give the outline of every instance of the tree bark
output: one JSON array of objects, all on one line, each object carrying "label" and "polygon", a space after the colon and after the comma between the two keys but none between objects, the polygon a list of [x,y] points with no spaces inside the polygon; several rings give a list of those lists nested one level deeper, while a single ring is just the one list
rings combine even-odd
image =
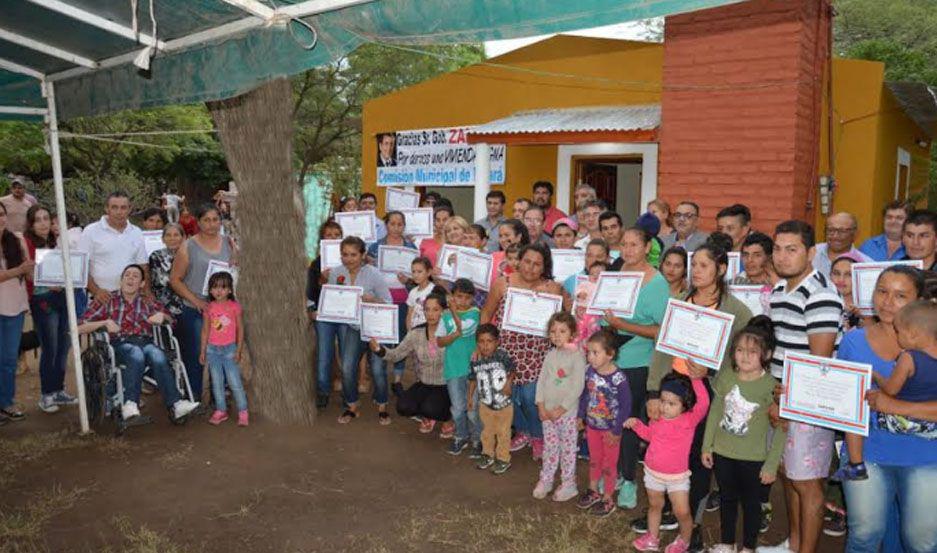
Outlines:
[{"label": "tree bark", "polygon": [[218,132],[229,169],[238,187],[237,223],[240,241],[238,298],[244,306],[245,338],[253,366],[251,384],[253,391],[251,409],[279,424],[312,424],[315,418],[313,380],[309,362],[313,346],[305,311],[305,278],[304,229],[302,220],[294,205],[295,181],[292,176],[292,122],[293,102],[290,83],[285,79],[277,79],[235,98],[207,103]]}]

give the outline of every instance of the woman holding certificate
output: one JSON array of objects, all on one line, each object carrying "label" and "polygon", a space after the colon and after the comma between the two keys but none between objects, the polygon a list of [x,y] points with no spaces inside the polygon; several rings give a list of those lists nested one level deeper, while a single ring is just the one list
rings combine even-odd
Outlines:
[{"label": "woman holding certificate", "polygon": [[[648,370],[654,346],[654,341],[663,318],[669,296],[669,285],[662,275],[646,260],[651,247],[651,237],[644,230],[635,227],[626,230],[622,235],[619,248],[622,272],[639,273],[643,275],[634,309],[634,315],[629,318],[616,317],[610,310],[606,312],[603,324],[616,331],[622,341],[615,362],[618,367],[627,377],[632,399],[631,411],[627,416],[642,419]],[[622,435],[617,474],[622,481],[618,497],[618,506],[629,509],[636,507],[636,494],[635,473],[639,459],[638,450],[640,440],[633,430],[625,430]]]},{"label": "woman holding certificate", "polygon": [[[848,480],[843,482],[848,512],[848,534],[846,550],[859,552],[898,551],[920,552],[937,550],[937,527],[932,519],[937,506],[937,496],[933,491],[937,486],[937,445],[931,440],[912,434],[893,433],[877,424],[878,417],[872,414],[868,437],[864,441],[862,451],[868,475],[867,480]],[[886,268],[879,276],[872,298],[876,317],[865,326],[848,332],[839,344],[837,358],[849,361],[871,364],[874,371],[886,379],[890,376],[902,351],[894,325],[895,318],[901,308],[925,295],[924,273],[911,267],[898,265]]]},{"label": "woman holding certificate", "polygon": [[434,209],[433,216],[433,229],[434,235],[430,238],[425,238],[421,241],[419,246],[420,256],[428,258],[435,264],[440,248],[446,243],[445,236],[445,229],[447,220],[455,214],[451,206],[443,205]]},{"label": "woman holding certificate", "polygon": [[[510,356],[517,366],[513,382],[514,424],[516,434],[511,443],[511,451],[518,451],[530,444],[535,460],[540,458],[543,448],[543,433],[535,398],[537,381],[545,358],[552,346],[546,335],[536,336],[501,328],[501,346]],[[505,303],[508,287],[562,296],[564,292],[559,284],[552,280],[552,262],[549,248],[541,244],[528,244],[520,251],[520,263],[518,271],[506,277],[499,278],[490,292],[481,314],[481,323],[491,323],[500,327],[506,318]]]},{"label": "woman holding certificate", "polygon": [[507,219],[500,224],[497,228],[499,249],[492,254],[492,271],[489,288],[493,287],[498,277],[503,274],[507,265],[506,250],[512,246],[525,246],[530,242],[529,237],[529,233],[525,225],[519,219]]}]

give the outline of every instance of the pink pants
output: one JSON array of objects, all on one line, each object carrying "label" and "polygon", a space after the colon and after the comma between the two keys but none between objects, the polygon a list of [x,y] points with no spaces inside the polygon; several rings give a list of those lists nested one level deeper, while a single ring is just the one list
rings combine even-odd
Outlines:
[{"label": "pink pants", "polygon": [[612,497],[617,479],[617,465],[620,447],[620,436],[613,435],[610,431],[598,430],[587,426],[586,435],[590,455],[589,466],[590,488],[595,489],[592,485],[600,479],[604,479],[604,491],[607,498]]},{"label": "pink pants", "polygon": [[542,466],[539,480],[552,485],[558,465],[561,469],[561,485],[565,486],[570,485],[575,487],[577,440],[577,420],[575,416],[566,416],[554,421],[543,421],[544,446]]}]

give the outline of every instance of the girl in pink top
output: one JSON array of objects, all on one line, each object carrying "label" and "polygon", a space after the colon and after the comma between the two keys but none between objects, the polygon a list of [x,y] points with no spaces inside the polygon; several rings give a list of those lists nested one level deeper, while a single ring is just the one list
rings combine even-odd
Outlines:
[{"label": "girl in pink top", "polygon": [[648,532],[634,541],[633,546],[638,551],[658,551],[660,543],[659,532],[665,493],[669,496],[675,516],[679,523],[679,536],[664,549],[665,553],[685,553],[688,549],[693,525],[689,502],[690,477],[689,456],[696,426],[706,417],[709,405],[709,396],[701,379],[692,379],[692,390],[688,377],[677,373],[670,373],[662,380],[660,390],[661,418],[647,425],[637,418],[628,418],[623,427],[631,429],[641,438],[650,443],[645,455],[644,482],[648,497]]},{"label": "girl in pink top", "polygon": [[243,348],[243,333],[242,310],[234,296],[232,275],[227,272],[216,272],[209,279],[209,289],[210,301],[205,311],[202,332],[200,362],[209,366],[213,394],[215,402],[215,410],[209,420],[209,424],[218,425],[228,419],[225,397],[225,382],[230,388],[235,401],[238,413],[238,426],[247,426],[249,421],[246,396],[243,385],[239,365]]}]

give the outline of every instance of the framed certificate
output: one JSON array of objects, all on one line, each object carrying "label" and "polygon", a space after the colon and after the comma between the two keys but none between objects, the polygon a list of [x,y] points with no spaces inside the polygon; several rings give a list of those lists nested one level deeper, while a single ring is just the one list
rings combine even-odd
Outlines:
[{"label": "framed certificate", "polygon": [[866,391],[870,388],[872,368],[870,364],[855,363],[798,353],[785,352],[782,376],[785,391],[780,400],[780,416],[787,419],[847,432],[869,436],[869,408],[865,400]]},{"label": "framed certificate", "polygon": [[731,285],[727,288],[731,294],[747,306],[750,310],[753,316],[765,314],[764,304],[762,302],[762,298],[764,294],[764,286],[760,285]]},{"label": "framed certificate", "polygon": [[504,313],[501,325],[502,330],[509,330],[534,336],[547,337],[547,323],[552,315],[562,309],[562,297],[558,295],[534,292],[534,291],[510,287],[506,290]]},{"label": "framed certificate", "polygon": [[398,307],[392,304],[361,303],[360,337],[362,341],[368,341],[372,338],[381,343],[397,344],[400,340],[398,321],[399,314]]},{"label": "framed certificate", "polygon": [[367,242],[372,242],[376,240],[376,216],[374,211],[357,211],[355,212],[340,212],[335,214],[335,220],[342,227],[343,237],[356,236]]},{"label": "framed certificate", "polygon": [[[733,280],[741,271],[741,258],[739,252],[727,252],[728,264],[726,273],[723,279],[727,282]],[[695,252],[689,251],[687,253],[687,281],[690,281],[692,264],[692,257]]]},{"label": "framed certificate", "polygon": [[159,230],[153,231],[143,231],[144,245],[148,257],[153,253],[166,247],[162,239],[163,231]]},{"label": "framed certificate", "polygon": [[[64,287],[66,283],[63,251],[56,249],[36,249],[35,254],[35,263],[33,282],[35,286],[56,287]],[[73,288],[86,288],[88,276],[88,253],[80,251],[70,251],[70,266]]]},{"label": "framed certificate", "polygon": [[628,318],[633,316],[644,275],[644,273],[636,272],[602,272],[599,276],[596,285],[596,289],[588,306],[587,313],[595,315],[604,315],[605,311],[611,309],[617,317]]},{"label": "framed certificate", "polygon": [[583,271],[585,260],[585,254],[584,250],[572,249],[551,249],[551,255],[553,266],[554,280],[563,284],[568,277]]},{"label": "framed certificate", "polygon": [[405,220],[405,234],[414,237],[429,237],[433,236],[433,224],[434,216],[432,208],[407,208],[398,210],[403,213]]},{"label": "framed certificate", "polygon": [[341,265],[341,250],[340,248],[341,240],[327,240],[320,240],[319,252],[321,265],[321,270],[331,269]]},{"label": "framed certificate", "polygon": [[851,266],[853,303],[862,314],[868,316],[875,315],[872,300],[873,293],[880,273],[890,266],[897,265],[908,265],[923,270],[923,260],[906,260],[904,261],[855,263]]},{"label": "framed certificate", "polygon": [[378,247],[378,269],[383,272],[394,274],[402,273],[410,276],[412,261],[419,256],[419,251],[414,249],[400,246],[394,246],[382,245]]},{"label": "framed certificate", "polygon": [[691,360],[716,371],[720,368],[730,337],[734,315],[694,305],[686,302],[670,299],[661,325],[656,346],[656,350],[681,358]]},{"label": "framed certificate", "polygon": [[326,284],[322,286],[319,298],[317,316],[317,320],[321,321],[360,325],[363,288],[354,286],[347,286]]},{"label": "framed certificate", "polygon": [[488,292],[491,275],[493,259],[491,255],[468,249],[457,252],[455,266],[455,278],[468,278],[478,288]]},{"label": "framed certificate", "polygon": [[440,272],[440,278],[449,281],[454,281],[456,278],[456,266],[458,254],[464,251],[473,252],[477,251],[466,247],[448,244],[444,244],[440,248],[437,256],[436,265]]},{"label": "framed certificate", "polygon": [[420,197],[419,193],[397,188],[385,188],[385,212],[398,211],[402,209],[419,208]]},{"label": "framed certificate", "polygon": [[202,295],[207,296],[209,293],[209,282],[212,275],[219,272],[227,272],[231,274],[234,287],[236,288],[238,280],[238,271],[236,266],[232,266],[227,263],[215,260],[210,260],[208,266],[203,284]]},{"label": "framed certificate", "polygon": [[[576,282],[575,286],[573,290],[572,299],[571,311],[574,316],[576,316],[576,310],[580,307],[579,302],[580,301],[577,296],[577,292],[581,283],[588,281],[589,277],[590,276],[581,274],[576,277]],[[587,307],[589,302],[591,301],[591,294],[588,298],[584,298],[583,302],[583,306]]]}]

